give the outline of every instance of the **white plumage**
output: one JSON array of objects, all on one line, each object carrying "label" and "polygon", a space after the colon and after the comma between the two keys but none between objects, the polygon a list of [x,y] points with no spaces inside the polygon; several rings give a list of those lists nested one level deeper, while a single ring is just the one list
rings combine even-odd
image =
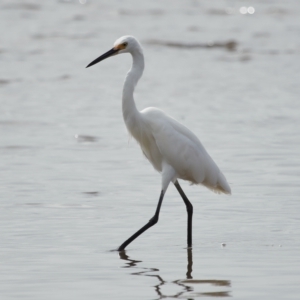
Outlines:
[{"label": "white plumage", "polygon": [[134,235],[120,246],[119,250],[124,250],[127,245],[139,235],[157,222],[161,202],[170,182],[174,183],[184,200],[187,206],[192,206],[184,194],[179,185],[177,179],[181,179],[186,180],[194,184],[201,184],[215,192],[220,193],[230,194],[231,190],[223,174],[202,145],[196,135],[183,125],[157,108],[150,107],[140,111],[137,110],[133,97],[134,89],[144,70],[144,59],[142,47],[134,37],[130,36],[125,36],[118,39],[111,50],[101,56],[88,65],[88,67],[106,58],[117,54],[126,53],[131,53],[133,61],[132,66],[127,75],[124,84],[122,98],[122,103],[123,117],[127,128],[129,132],[139,143],[144,154],[156,170],[162,174],[162,192],[156,214],[149,222],[155,217],[157,220],[154,224],[146,225]]},{"label": "white plumage", "polygon": [[[229,194],[231,190],[224,176],[207,152],[197,137],[187,128],[174,119],[167,115],[162,111],[156,108],[147,108],[140,113],[138,126],[131,126],[126,123],[129,131],[140,144],[145,155],[156,170],[163,173],[163,184],[162,188],[166,189],[169,182],[178,179],[186,180],[194,184],[202,184],[214,191]],[[168,172],[164,172],[164,168],[168,169]]]}]

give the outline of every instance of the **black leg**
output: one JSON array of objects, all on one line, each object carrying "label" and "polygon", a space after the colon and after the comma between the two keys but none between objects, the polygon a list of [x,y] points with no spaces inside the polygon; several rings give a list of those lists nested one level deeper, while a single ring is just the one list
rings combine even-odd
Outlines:
[{"label": "black leg", "polygon": [[164,195],[164,191],[162,189],[160,196],[156,210],[155,215],[150,219],[148,223],[139,230],[123,243],[118,249],[118,251],[122,251],[134,240],[145,231],[154,225],[158,222],[160,210]]},{"label": "black leg", "polygon": [[192,248],[188,248],[187,251],[187,256],[188,260],[187,269],[186,278],[189,279],[193,279],[192,274],[193,259]]},{"label": "black leg", "polygon": [[192,247],[192,223],[193,207],[191,203],[186,196],[182,189],[177,180],[176,181],[174,184],[182,198],[186,206],[188,216],[187,227],[187,241],[188,247]]}]

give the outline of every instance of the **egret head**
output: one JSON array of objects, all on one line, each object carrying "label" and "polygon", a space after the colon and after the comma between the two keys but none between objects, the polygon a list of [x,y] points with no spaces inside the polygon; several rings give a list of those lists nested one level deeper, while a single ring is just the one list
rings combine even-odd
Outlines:
[{"label": "egret head", "polygon": [[142,52],[142,49],[138,41],[132,36],[123,36],[115,41],[113,48],[108,51],[90,63],[86,68],[87,68],[107,58],[118,54],[129,53],[133,53],[136,51]]}]

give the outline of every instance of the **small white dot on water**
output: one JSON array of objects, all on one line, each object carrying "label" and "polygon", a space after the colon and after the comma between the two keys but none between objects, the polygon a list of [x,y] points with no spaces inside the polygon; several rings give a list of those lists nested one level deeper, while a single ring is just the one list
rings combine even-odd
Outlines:
[{"label": "small white dot on water", "polygon": [[246,8],[248,7],[241,7],[239,10],[241,14],[247,14],[248,9]]},{"label": "small white dot on water", "polygon": [[255,11],[254,7],[248,7],[247,12],[250,14],[254,14]]}]

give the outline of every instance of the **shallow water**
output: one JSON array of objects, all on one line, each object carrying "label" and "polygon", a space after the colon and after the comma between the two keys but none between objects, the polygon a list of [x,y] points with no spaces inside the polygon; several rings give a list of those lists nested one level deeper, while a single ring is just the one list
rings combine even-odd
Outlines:
[{"label": "shallow water", "polygon": [[[299,212],[300,138],[299,134],[300,6],[297,1],[224,1],[213,3],[209,1],[132,1],[128,2],[72,1],[10,1],[0,0],[1,43],[0,48],[0,100],[1,104],[0,139],[1,208],[0,213],[0,294],[2,299],[188,299],[232,297],[238,299],[298,299],[300,291],[300,223]],[[170,186],[163,203],[159,223],[133,242],[124,254],[113,251],[128,237],[147,222],[154,213],[160,191],[160,177],[147,162],[136,143],[128,137],[122,119],[120,98],[124,76],[130,65],[130,57],[125,55],[110,59],[90,69],[84,69],[87,64],[110,48],[115,39],[124,34],[132,34],[139,38],[145,48],[146,70],[136,92],[137,107],[156,106],[166,111],[194,131],[227,177],[233,192],[232,196],[215,195],[204,188],[181,183],[194,207],[193,250],[186,250],[186,209],[174,187]],[[242,5],[255,7],[255,13],[242,15],[239,10]],[[217,45],[227,45],[231,40],[236,44],[234,49]]]}]

